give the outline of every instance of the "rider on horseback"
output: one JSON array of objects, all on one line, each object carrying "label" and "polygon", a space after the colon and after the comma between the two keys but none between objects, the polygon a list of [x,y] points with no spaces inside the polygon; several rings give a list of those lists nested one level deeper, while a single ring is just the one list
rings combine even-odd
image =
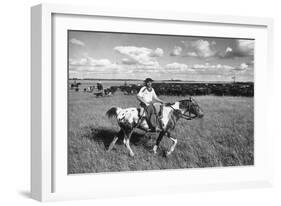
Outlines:
[{"label": "rider on horseback", "polygon": [[144,113],[145,112],[146,112],[148,124],[149,124],[151,131],[156,132],[162,131],[161,130],[159,127],[159,123],[157,120],[156,112],[154,106],[153,107],[153,102],[158,102],[164,104],[164,103],[165,102],[158,98],[153,88],[152,89],[152,84],[153,80],[150,78],[146,78],[144,81],[144,86],[142,87],[137,95],[137,98],[140,102],[140,117],[142,117]]}]

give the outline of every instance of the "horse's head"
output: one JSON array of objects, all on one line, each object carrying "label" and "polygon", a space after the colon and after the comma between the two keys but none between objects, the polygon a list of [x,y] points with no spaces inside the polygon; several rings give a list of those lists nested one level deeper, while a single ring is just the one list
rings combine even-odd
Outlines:
[{"label": "horse's head", "polygon": [[187,99],[179,101],[179,108],[183,115],[192,118],[201,118],[205,115],[204,114],[202,110],[198,104],[195,100],[194,98],[190,97]]}]

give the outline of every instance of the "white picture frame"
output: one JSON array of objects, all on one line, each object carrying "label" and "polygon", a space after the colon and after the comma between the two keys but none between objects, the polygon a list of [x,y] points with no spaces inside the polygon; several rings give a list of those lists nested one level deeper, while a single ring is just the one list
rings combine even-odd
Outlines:
[{"label": "white picture frame", "polygon": [[[267,100],[263,100],[264,94],[272,88],[273,68],[273,20],[268,18],[209,15],[167,12],[163,13],[147,11],[117,10],[106,8],[94,8],[90,7],[50,4],[41,4],[31,8],[31,47],[32,51],[31,70],[32,76],[31,93],[32,97],[31,102],[31,197],[40,201],[47,201],[131,195],[213,190],[214,189],[229,189],[259,187],[267,187],[272,186],[273,178],[273,143],[274,133],[270,130],[269,117],[269,111],[263,108],[270,108],[270,95],[267,96]],[[149,25],[149,23],[174,24],[180,29],[188,24],[208,26],[217,25],[219,29],[213,31],[213,35],[224,36],[229,36],[231,31],[231,37],[239,37],[249,33],[248,27],[261,34],[257,41],[264,50],[260,51],[255,60],[255,114],[255,165],[251,167],[214,168],[155,171],[110,173],[106,174],[80,175],[68,176],[65,163],[67,158],[65,145],[66,117],[66,110],[61,109],[65,105],[57,103],[59,98],[66,98],[64,81],[68,79],[64,74],[55,70],[58,57],[65,57],[66,48],[56,43],[67,40],[57,39],[64,36],[64,31],[71,27],[75,27],[92,29],[91,20],[100,19],[99,29],[106,30],[106,26],[103,28],[103,19],[109,24],[117,20],[123,22],[127,27],[128,31],[139,32],[133,25],[135,21],[143,25]],[[235,29],[241,27],[240,32],[234,33]],[[148,31],[154,32],[152,27],[148,26]],[[229,28],[229,31],[220,29],[222,27]],[[115,31],[119,29],[114,27],[109,31]],[[63,137],[58,139],[58,133]],[[63,18],[70,18],[69,22]],[[181,32],[175,30],[173,34]],[[57,115],[58,111],[63,113]]]}]

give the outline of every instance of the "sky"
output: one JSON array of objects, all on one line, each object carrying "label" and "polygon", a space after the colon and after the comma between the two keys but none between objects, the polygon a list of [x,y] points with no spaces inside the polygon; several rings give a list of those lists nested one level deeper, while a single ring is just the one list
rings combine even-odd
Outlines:
[{"label": "sky", "polygon": [[139,34],[117,33],[86,31],[69,31],[68,36],[68,54],[69,78],[84,78],[107,79],[137,79],[141,80],[149,77],[155,80],[177,80],[200,81],[233,81],[235,77],[235,81],[254,81],[254,39],[248,39],[221,38],[217,37],[156,35],[154,34]]}]

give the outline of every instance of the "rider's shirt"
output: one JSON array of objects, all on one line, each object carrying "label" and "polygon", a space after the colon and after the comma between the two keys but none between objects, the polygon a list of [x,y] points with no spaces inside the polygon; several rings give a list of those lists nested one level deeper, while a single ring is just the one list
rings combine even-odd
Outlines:
[{"label": "rider's shirt", "polygon": [[147,105],[152,103],[153,99],[157,97],[155,92],[153,88],[151,88],[151,91],[148,91],[147,87],[143,86],[145,87],[142,87],[137,95],[140,97],[142,97],[145,102]]}]

